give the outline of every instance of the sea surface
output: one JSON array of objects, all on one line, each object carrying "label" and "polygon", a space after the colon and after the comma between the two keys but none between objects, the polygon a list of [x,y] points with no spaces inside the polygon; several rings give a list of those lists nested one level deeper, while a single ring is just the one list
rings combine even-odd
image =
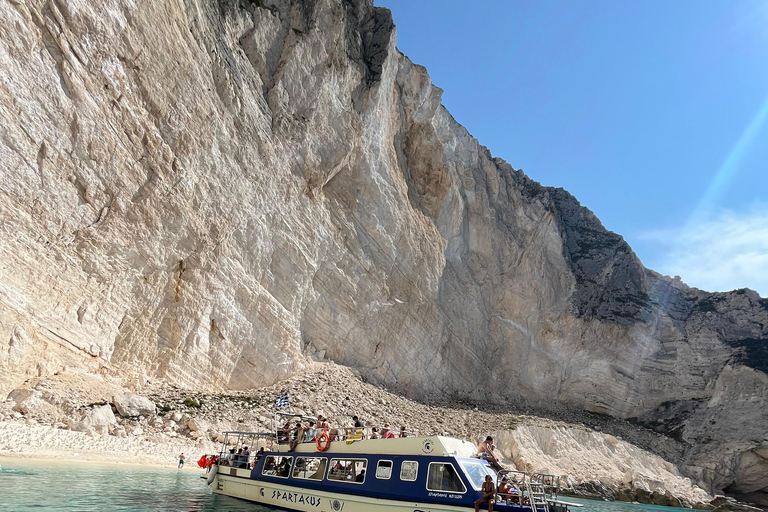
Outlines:
[{"label": "sea surface", "polygon": [[[274,512],[278,510],[249,503],[229,497],[212,494],[205,481],[199,478],[201,472],[193,463],[182,469],[146,469],[135,466],[101,465],[78,463],[30,461],[2,458],[0,462],[0,512],[27,512],[31,511],[58,512],[200,512]],[[564,498],[568,501],[583,503],[582,512],[680,512],[685,509],[616,502],[602,502]]]}]

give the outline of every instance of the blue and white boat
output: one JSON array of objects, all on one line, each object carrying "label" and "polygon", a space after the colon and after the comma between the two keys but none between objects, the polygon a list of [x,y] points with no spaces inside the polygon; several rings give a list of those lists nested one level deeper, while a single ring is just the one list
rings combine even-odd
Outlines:
[{"label": "blue and white boat", "polygon": [[[291,450],[289,444],[278,443],[254,461],[242,459],[234,463],[219,459],[204,476],[214,492],[282,509],[304,512],[467,512],[482,495],[480,490],[486,475],[490,475],[498,486],[502,477],[489,462],[476,457],[476,446],[470,442],[440,435],[386,439],[367,439],[363,429],[348,429],[342,440],[327,441],[327,432],[316,442],[299,443]],[[516,486],[509,493],[497,496],[492,510],[503,512],[566,512],[569,508],[582,506],[557,499],[555,477],[543,474],[529,479],[521,472],[508,472],[507,478]],[[274,441],[282,436],[277,431],[273,433],[228,432],[224,448],[252,441],[259,436],[268,436]]]}]

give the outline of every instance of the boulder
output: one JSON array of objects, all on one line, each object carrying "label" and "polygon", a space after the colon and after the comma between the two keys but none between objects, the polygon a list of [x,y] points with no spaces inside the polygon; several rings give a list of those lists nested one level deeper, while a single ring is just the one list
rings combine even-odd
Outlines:
[{"label": "boulder", "polygon": [[45,400],[41,392],[30,389],[22,388],[12,390],[7,399],[13,403],[11,410],[20,413],[24,415],[34,417],[38,420],[45,422],[52,423],[60,419],[61,415],[57,407]]},{"label": "boulder", "polygon": [[187,427],[191,432],[204,431],[208,428],[207,423],[202,420],[198,418],[190,418],[187,423]]},{"label": "boulder", "polygon": [[7,397],[8,400],[11,400],[17,403],[20,403],[33,396],[35,390],[24,388],[18,388],[11,391]]},{"label": "boulder", "polygon": [[101,406],[95,407],[87,411],[79,422],[75,426],[74,430],[87,432],[92,431],[100,434],[104,434],[108,433],[111,426],[115,426],[117,422],[111,407],[106,404]]},{"label": "boulder", "polygon": [[156,412],[156,406],[151,400],[143,396],[132,394],[128,394],[126,395],[115,395],[113,398],[113,403],[119,414],[124,417],[133,417],[154,415]]}]

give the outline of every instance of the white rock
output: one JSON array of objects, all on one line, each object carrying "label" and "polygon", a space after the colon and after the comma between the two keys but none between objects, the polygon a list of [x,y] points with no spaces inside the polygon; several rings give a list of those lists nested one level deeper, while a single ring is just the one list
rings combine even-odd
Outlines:
[{"label": "white rock", "polygon": [[199,418],[190,418],[187,422],[187,427],[191,432],[203,431],[208,428],[208,423],[203,420]]},{"label": "white rock", "polygon": [[102,405],[91,409],[85,413],[81,420],[78,422],[73,430],[77,430],[87,432],[92,431],[101,434],[106,434],[111,426],[116,425],[116,420],[113,412],[111,406],[107,405]]},{"label": "white rock", "polygon": [[113,398],[113,403],[120,415],[126,417],[149,416],[156,414],[156,406],[151,400],[143,396],[130,394],[131,395],[115,395]]}]

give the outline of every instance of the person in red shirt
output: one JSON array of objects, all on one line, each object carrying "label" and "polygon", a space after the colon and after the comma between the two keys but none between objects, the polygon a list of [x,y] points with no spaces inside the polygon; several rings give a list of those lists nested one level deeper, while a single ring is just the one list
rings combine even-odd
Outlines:
[{"label": "person in red shirt", "polygon": [[387,439],[395,438],[394,434],[391,430],[388,424],[385,424],[383,428],[382,429],[382,438]]}]

